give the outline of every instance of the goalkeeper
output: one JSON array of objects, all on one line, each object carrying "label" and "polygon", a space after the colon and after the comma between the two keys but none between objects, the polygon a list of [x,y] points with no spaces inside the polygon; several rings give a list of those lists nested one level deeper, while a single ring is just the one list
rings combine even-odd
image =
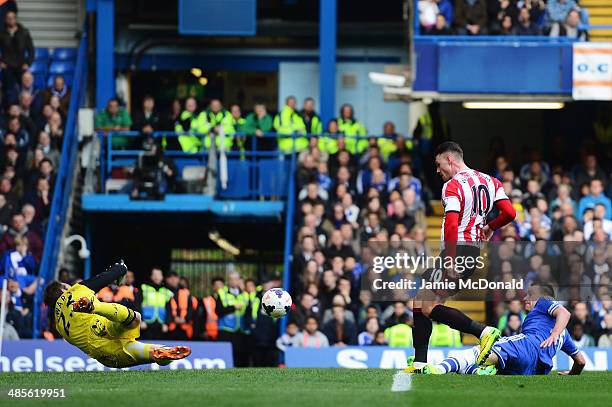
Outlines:
[{"label": "goalkeeper", "polygon": [[186,346],[167,347],[162,345],[148,344],[136,341],[140,334],[141,314],[120,304],[99,302],[94,293],[113,282],[120,283],[127,271],[126,265],[122,261],[108,268],[105,272],[72,286],[56,281],[49,283],[44,292],[44,303],[52,309],[57,330],[64,339],[107,367],[122,368],[143,364],[154,363],[166,365],[177,359],[183,359],[191,353],[191,349]]}]

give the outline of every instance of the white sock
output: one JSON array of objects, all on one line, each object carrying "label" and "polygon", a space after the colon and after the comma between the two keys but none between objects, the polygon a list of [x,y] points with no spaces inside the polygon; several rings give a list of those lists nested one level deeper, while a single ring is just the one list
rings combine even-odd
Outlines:
[{"label": "white sock", "polygon": [[417,361],[413,362],[413,366],[417,369],[420,369],[424,367],[425,365],[426,367],[426,363],[422,362],[415,362]]}]

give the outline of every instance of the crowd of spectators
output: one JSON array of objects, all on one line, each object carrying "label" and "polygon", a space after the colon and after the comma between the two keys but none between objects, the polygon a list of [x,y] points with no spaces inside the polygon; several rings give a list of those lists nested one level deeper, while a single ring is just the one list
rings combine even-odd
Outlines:
[{"label": "crowd of spectators", "polygon": [[[383,140],[371,138],[356,154],[348,149],[345,140],[339,139],[334,153],[323,151],[320,137],[317,142],[310,140],[309,147],[300,154],[297,178],[298,194],[295,247],[293,252],[292,287],[297,306],[292,318],[295,322],[279,341],[279,346],[316,346],[302,338],[314,335],[315,320],[327,340],[318,340],[315,345],[396,344],[399,336],[392,336],[392,329],[399,325],[398,331],[408,331],[403,325],[411,325],[411,302],[384,303],[373,302],[370,292],[363,291],[361,282],[369,266],[365,251],[370,243],[388,244],[390,250],[396,242],[407,242],[414,246],[427,246],[424,219],[427,179],[415,170],[412,163],[428,159],[424,156],[417,159],[418,151],[408,149],[387,154]],[[569,328],[576,341],[583,345],[580,326],[584,324],[584,333],[594,339],[586,343],[608,346],[612,305],[609,291],[612,261],[612,211],[610,206],[611,178],[609,162],[602,167],[597,158],[606,148],[587,139],[571,160],[543,160],[537,151],[526,152],[521,160],[513,160],[500,139],[495,139],[491,149],[491,167],[480,169],[500,179],[517,212],[516,220],[492,236],[493,242],[515,242],[510,246],[497,246],[498,253],[491,253],[492,270],[502,271],[500,279],[523,279],[527,285],[534,280],[544,281],[554,286],[559,299],[575,314]],[[525,314],[520,302],[512,300],[522,297],[521,293],[509,290],[494,295],[487,323],[498,324],[506,334],[518,333]],[[444,346],[462,343],[457,332],[439,326],[434,328],[433,343]],[[584,306],[587,317],[577,318]]]},{"label": "crowd of spectators", "polygon": [[421,32],[427,35],[491,35],[536,36],[564,37],[582,41],[588,41],[588,32],[581,27],[588,24],[588,12],[579,6],[579,2],[575,0],[418,0],[418,15]]},{"label": "crowd of spectators", "polygon": [[0,66],[2,79],[0,94],[0,282],[7,280],[8,292],[3,300],[7,303],[6,333],[12,337],[32,337],[33,296],[38,284],[38,269],[42,256],[44,235],[50,211],[56,173],[59,162],[67,106],[70,92],[62,76],[56,76],[52,86],[48,88],[36,87],[33,74],[29,71],[34,55],[33,43],[29,31],[18,22],[15,11],[9,7],[13,2],[5,2],[0,10],[4,18],[0,31]]}]

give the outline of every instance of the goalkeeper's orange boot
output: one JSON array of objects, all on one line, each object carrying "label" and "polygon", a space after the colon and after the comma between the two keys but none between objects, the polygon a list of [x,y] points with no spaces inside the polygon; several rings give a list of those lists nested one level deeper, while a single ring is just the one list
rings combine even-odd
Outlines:
[{"label": "goalkeeper's orange boot", "polygon": [[72,304],[72,308],[74,312],[88,313],[92,313],[94,309],[94,301],[86,297],[82,297]]},{"label": "goalkeeper's orange boot", "polygon": [[152,355],[153,359],[156,363],[169,361],[183,359],[191,354],[191,348],[187,346],[177,346],[171,347],[163,346],[153,350]]}]

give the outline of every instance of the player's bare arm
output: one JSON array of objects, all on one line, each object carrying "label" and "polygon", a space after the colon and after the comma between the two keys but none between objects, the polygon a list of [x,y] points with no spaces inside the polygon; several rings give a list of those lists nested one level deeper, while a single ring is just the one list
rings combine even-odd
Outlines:
[{"label": "player's bare arm", "polygon": [[557,342],[559,337],[566,327],[570,319],[571,315],[569,311],[565,307],[561,306],[554,311],[552,315],[555,317],[556,321],[555,325],[549,337],[540,344],[540,348],[545,348],[549,346],[553,345]]},{"label": "player's bare arm", "polygon": [[571,369],[567,371],[563,371],[559,372],[559,375],[579,375],[583,370],[586,364],[586,361],[584,357],[581,352],[579,352],[574,355],[571,355],[571,359],[573,360],[573,364]]}]

